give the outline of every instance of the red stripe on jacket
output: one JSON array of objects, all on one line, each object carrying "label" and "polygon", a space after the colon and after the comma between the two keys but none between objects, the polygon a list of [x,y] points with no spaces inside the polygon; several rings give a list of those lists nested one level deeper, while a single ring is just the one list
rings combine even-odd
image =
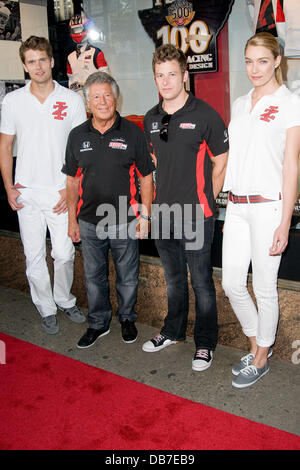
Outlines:
[{"label": "red stripe on jacket", "polygon": [[83,204],[83,200],[82,198],[83,192],[82,183],[83,175],[81,167],[80,169],[79,167],[75,176],[80,178],[79,187],[79,200],[77,206],[77,217]]},{"label": "red stripe on jacket", "polygon": [[130,205],[136,217],[138,217],[139,213],[138,208],[139,210],[139,205],[137,200],[136,199],[137,190],[135,182],[135,170],[138,171],[135,165],[135,163],[133,163],[130,168],[129,172],[130,180],[130,193],[131,197],[130,201]]},{"label": "red stripe on jacket", "polygon": [[205,183],[204,172],[204,164],[206,152],[207,152],[211,158],[213,155],[208,146],[205,140],[200,145],[199,150],[197,155],[196,170],[197,192],[200,204],[201,204],[205,217],[209,217],[213,215],[208,203],[207,198],[204,192]]}]

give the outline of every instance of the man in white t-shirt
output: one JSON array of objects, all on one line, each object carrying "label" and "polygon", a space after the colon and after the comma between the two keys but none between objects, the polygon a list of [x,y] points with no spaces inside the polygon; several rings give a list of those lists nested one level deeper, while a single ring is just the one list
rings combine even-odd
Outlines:
[{"label": "man in white t-shirt", "polygon": [[[51,46],[47,39],[31,36],[20,47],[20,56],[24,68],[31,80],[26,86],[6,95],[2,104],[0,133],[0,166],[9,204],[13,210],[17,212],[26,261],[26,272],[33,301],[42,318],[42,326],[47,333],[54,334],[59,330],[56,316],[57,308],[65,312],[72,321],[79,323],[85,322],[85,317],[76,305],[76,299],[70,292],[73,281],[74,259],[74,247],[68,235],[68,222],[66,200],[66,177],[61,171],[64,162],[66,143],[70,130],[86,120],[86,113],[84,103],[79,95],[61,86],[52,79],[52,70],[54,63]],[[46,258],[46,235],[48,227],[52,245],[51,255],[54,260],[54,280],[52,289]],[[13,143],[16,136],[18,145],[15,176],[13,183]]]}]

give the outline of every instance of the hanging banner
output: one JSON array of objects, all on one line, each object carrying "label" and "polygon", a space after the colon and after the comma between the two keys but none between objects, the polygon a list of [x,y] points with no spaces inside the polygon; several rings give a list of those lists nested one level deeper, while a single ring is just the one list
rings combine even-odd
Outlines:
[{"label": "hanging banner", "polygon": [[188,69],[189,73],[210,72],[218,71],[217,36],[227,20],[231,10],[234,0],[196,0],[192,1],[186,0],[153,0],[153,8],[139,11],[137,12],[146,32],[154,42],[157,48],[161,45],[170,43],[181,49],[186,54],[188,65]]}]

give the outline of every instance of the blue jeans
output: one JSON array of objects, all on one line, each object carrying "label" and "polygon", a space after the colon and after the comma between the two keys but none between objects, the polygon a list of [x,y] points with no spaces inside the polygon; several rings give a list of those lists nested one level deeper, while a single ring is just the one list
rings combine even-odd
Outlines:
[{"label": "blue jeans", "polygon": [[[108,231],[106,239],[100,239],[96,232],[97,226],[79,219],[79,224],[82,243],[82,248],[88,305],[88,319],[89,327],[95,329],[107,328],[110,324],[112,313],[108,276],[109,272],[109,263],[108,254],[110,248],[116,271],[116,286],[118,303],[117,318],[120,322],[127,320],[135,322],[138,314],[133,310],[137,300],[139,265],[139,261],[138,240],[127,237],[114,239]],[[114,226],[118,233],[128,227],[126,226]]]},{"label": "blue jeans", "polygon": [[176,231],[173,226],[171,229],[170,239],[160,239],[156,240],[156,246],[164,268],[166,283],[167,283],[168,313],[165,319],[161,334],[172,340],[184,340],[186,337],[186,333],[189,305],[187,266],[189,267],[191,278],[191,282],[195,296],[195,309],[196,315],[194,331],[194,337],[196,348],[201,348],[214,350],[217,344],[218,336],[218,325],[215,288],[212,276],[211,255],[211,247],[213,239],[214,229],[214,218],[209,218],[204,221],[204,236],[203,247],[196,249],[187,249],[186,245],[187,241],[183,233],[181,239],[177,239],[173,236]]}]

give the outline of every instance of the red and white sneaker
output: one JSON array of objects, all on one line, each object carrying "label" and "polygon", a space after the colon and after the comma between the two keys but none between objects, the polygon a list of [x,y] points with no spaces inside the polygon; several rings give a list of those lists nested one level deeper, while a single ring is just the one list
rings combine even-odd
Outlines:
[{"label": "red and white sneaker", "polygon": [[213,351],[212,351],[208,349],[202,349],[200,348],[196,350],[193,361],[192,362],[192,369],[195,371],[203,371],[207,369],[211,366],[213,358]]}]

